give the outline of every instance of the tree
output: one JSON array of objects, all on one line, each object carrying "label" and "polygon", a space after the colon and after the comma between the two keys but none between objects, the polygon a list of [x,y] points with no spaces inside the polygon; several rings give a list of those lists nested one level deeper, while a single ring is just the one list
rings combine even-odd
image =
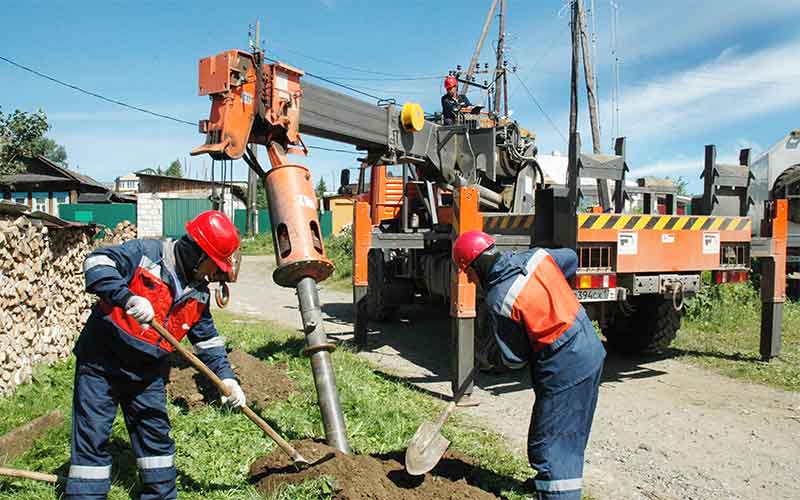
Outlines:
[{"label": "tree", "polygon": [[327,190],[327,187],[325,183],[324,178],[321,177],[317,185],[315,190],[317,198],[318,198],[320,206],[322,206],[322,201]]},{"label": "tree", "polygon": [[268,207],[267,195],[265,187],[262,181],[260,179],[257,183],[256,198],[256,205],[257,209],[267,209]]},{"label": "tree", "polygon": [[677,189],[677,194],[684,196],[690,196],[688,189],[688,182],[683,176],[679,176],[673,180],[673,181]]},{"label": "tree", "polygon": [[42,141],[44,134],[49,128],[45,113],[39,109],[35,114],[16,110],[11,114],[6,115],[0,110],[0,175],[11,175],[24,170],[24,165],[21,161],[21,157],[34,157],[42,153]]},{"label": "tree", "polygon": [[165,172],[165,175],[175,177],[183,177],[182,167],[179,159],[175,159],[169,166]]},{"label": "tree", "polygon": [[40,140],[40,146],[43,152],[40,154],[49,160],[63,166],[68,166],[66,148],[49,138],[45,137]]}]

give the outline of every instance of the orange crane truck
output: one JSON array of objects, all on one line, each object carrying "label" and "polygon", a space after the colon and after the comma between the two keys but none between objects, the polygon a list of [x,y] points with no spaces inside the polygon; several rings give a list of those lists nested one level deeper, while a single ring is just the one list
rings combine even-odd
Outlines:
[{"label": "orange crane truck", "polygon": [[[454,389],[462,386],[475,362],[475,324],[481,308],[476,284],[451,265],[451,244],[460,233],[478,229],[494,235],[501,249],[523,249],[533,246],[574,248],[580,263],[574,286],[576,295],[599,324],[612,347],[635,352],[667,346],[680,326],[682,300],[701,288],[701,272],[712,271],[727,281],[745,281],[750,266],[751,230],[747,189],[741,187],[743,170],[731,176],[710,175],[706,180],[706,192],[692,216],[674,214],[674,203],[667,203],[667,214],[657,214],[647,202],[641,213],[622,213],[626,204],[624,139],[617,139],[614,155],[581,154],[577,136],[570,151],[566,185],[549,185],[537,163],[535,137],[515,122],[495,116],[478,120],[465,118],[450,127],[426,118],[419,104],[371,103],[306,81],[302,70],[265,58],[261,51],[231,50],[199,61],[199,94],[211,96],[211,116],[199,124],[207,141],[192,154],[208,154],[217,161],[243,158],[262,179],[267,189],[277,263],[272,277],[277,284],[297,289],[326,434],[335,447],[348,449],[329,355],[332,346],[323,329],[316,284],[329,276],[334,268],[325,253],[310,170],[290,160],[290,155],[308,153],[302,137],[310,135],[350,144],[364,152],[354,218],[353,294],[356,342],[366,345],[368,319],[385,319],[392,309],[420,294],[443,297],[450,305]],[[578,213],[581,176],[614,182],[613,206],[601,212]],[[263,169],[251,147],[259,143],[266,146],[271,168]],[[718,203],[726,196],[740,197],[739,209],[721,214],[728,205]],[[762,256],[780,253],[769,241],[762,246]],[[781,302],[780,290],[776,290],[772,302]],[[655,200],[658,192],[643,193]],[[768,223],[778,211],[770,209]]]}]

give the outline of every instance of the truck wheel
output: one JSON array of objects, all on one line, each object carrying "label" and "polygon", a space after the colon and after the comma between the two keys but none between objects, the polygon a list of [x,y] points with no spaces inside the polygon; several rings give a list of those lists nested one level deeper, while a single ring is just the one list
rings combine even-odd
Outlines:
[{"label": "truck wheel", "polygon": [[[796,176],[800,171],[800,165],[795,165],[784,170],[775,180],[770,196],[772,200],[783,197],[785,193],[789,195],[796,195],[800,194],[800,182],[796,182],[792,185],[788,185],[789,179]],[[800,201],[795,198],[789,200],[789,219],[793,222],[800,223],[800,209],[797,208],[797,205]]]},{"label": "truck wheel", "polygon": [[367,302],[367,313],[370,320],[379,321],[383,321],[392,317],[398,310],[397,306],[390,306],[391,302],[388,297],[391,284],[390,279],[387,275],[381,250],[370,250],[368,254],[368,279]]},{"label": "truck wheel", "polygon": [[642,354],[659,352],[667,348],[676,337],[677,333],[681,326],[682,312],[675,310],[671,301],[665,299],[661,296],[640,296],[629,300],[630,312],[618,311],[610,325],[603,329],[603,333],[606,337],[608,347],[623,354]]}]

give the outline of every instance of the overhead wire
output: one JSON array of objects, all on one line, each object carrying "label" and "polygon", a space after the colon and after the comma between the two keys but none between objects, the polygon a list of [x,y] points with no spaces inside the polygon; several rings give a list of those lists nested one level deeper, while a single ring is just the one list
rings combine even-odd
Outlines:
[{"label": "overhead wire", "polygon": [[148,109],[133,105],[111,98],[102,95],[88,90],[73,84],[71,84],[51,76],[40,72],[29,67],[16,62],[4,56],[0,56],[0,60],[4,61],[18,68],[63,86],[110,103],[154,116],[174,121],[180,123],[196,126],[198,124],[168,115],[156,112]]},{"label": "overhead wire", "polygon": [[559,134],[566,144],[568,142],[566,137],[551,118],[538,101],[528,87],[520,77],[515,73],[513,73],[517,78],[531,99],[541,112],[550,124],[553,129]]},{"label": "overhead wire", "polygon": [[[0,56],[0,60],[32,74],[57,84],[110,103],[132,110],[144,113],[152,116],[195,127],[197,127],[197,123],[188,121],[177,117],[157,112],[138,106],[132,105],[114,98],[108,97],[98,93],[64,81],[55,77],[41,72],[3,56]],[[308,149],[312,149],[351,154],[362,154],[360,152],[312,145],[307,145]]]}]

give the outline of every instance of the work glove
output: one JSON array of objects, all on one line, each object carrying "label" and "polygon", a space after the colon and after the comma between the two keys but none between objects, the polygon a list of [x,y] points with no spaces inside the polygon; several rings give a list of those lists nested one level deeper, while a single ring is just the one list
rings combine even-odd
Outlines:
[{"label": "work glove", "polygon": [[134,295],[129,298],[126,303],[125,306],[126,313],[137,321],[142,324],[148,324],[154,319],[154,310],[149,300],[143,297]]},{"label": "work glove", "polygon": [[223,379],[222,382],[230,391],[230,396],[228,397],[221,395],[221,401],[223,405],[227,405],[234,408],[239,408],[246,405],[246,397],[239,383],[234,379],[227,378],[229,379]]}]

